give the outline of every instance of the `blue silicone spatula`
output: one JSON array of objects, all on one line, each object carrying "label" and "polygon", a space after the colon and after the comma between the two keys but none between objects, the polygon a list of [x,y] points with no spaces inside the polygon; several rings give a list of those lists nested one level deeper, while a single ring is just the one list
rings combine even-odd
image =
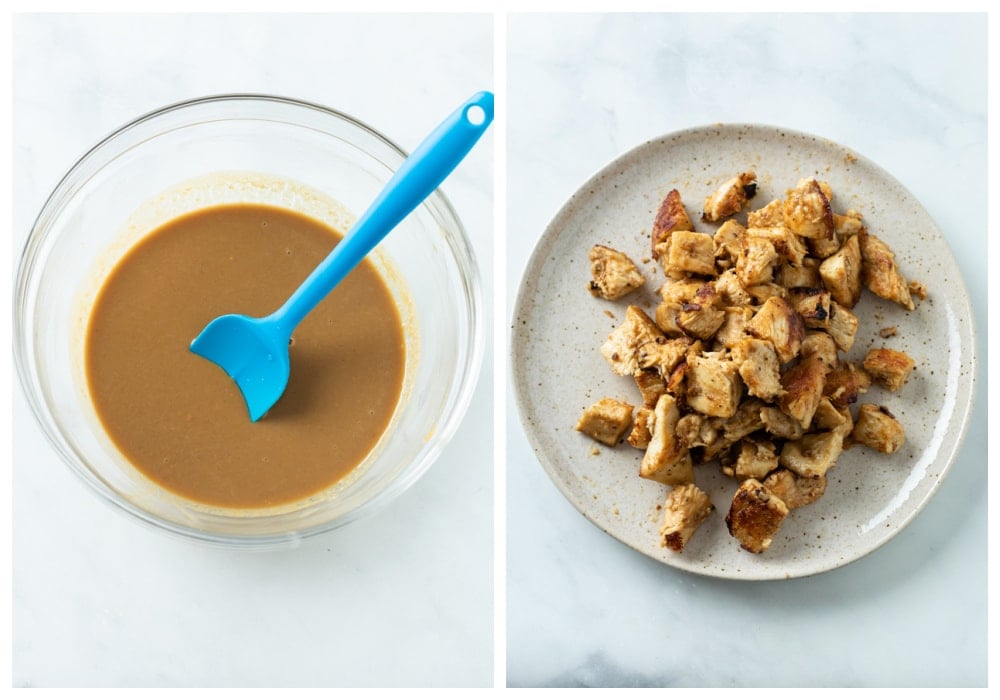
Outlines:
[{"label": "blue silicone spatula", "polygon": [[489,92],[480,92],[469,99],[439,125],[407,159],[343,239],[278,310],[263,319],[234,314],[224,315],[212,320],[189,346],[193,352],[219,365],[237,384],[245,400],[252,421],[256,422],[279,400],[286,388],[290,373],[289,344],[292,332],[303,319],[387,234],[436,189],[468,153],[493,120],[494,96]]}]

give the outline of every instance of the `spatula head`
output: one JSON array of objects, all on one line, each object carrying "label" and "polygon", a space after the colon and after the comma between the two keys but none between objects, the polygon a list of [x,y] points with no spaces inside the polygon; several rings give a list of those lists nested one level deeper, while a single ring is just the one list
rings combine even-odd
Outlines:
[{"label": "spatula head", "polygon": [[252,421],[256,422],[278,401],[287,386],[290,369],[288,350],[289,339],[271,321],[239,315],[226,315],[213,319],[190,345],[190,349],[197,354],[219,365],[237,384],[244,398]]}]

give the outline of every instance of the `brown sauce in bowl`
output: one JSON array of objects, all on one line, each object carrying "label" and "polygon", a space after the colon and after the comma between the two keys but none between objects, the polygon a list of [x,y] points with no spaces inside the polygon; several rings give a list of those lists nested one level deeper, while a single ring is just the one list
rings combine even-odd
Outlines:
[{"label": "brown sauce in bowl", "polygon": [[231,204],[202,209],[170,221],[143,238],[117,263],[98,293],[88,324],[85,351],[86,376],[92,402],[108,436],[133,466],[163,488],[199,503],[228,508],[267,508],[291,503],[318,493],[338,482],[364,461],[387,428],[402,393],[406,345],[399,309],[380,273],[365,259],[296,329],[290,349],[291,377],[282,398],[259,423],[251,422],[239,389],[221,368],[189,351],[189,344],[212,318],[228,312],[263,317],[278,308],[342,237],[320,221],[286,209],[260,204]]}]

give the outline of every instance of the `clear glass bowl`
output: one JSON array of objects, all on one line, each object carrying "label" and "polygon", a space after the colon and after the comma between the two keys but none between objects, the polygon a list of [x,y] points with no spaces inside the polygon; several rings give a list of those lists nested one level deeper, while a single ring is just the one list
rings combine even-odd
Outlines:
[{"label": "clear glass bowl", "polygon": [[190,210],[221,202],[258,201],[295,208],[342,227],[365,209],[407,156],[402,150],[372,128],[338,111],[290,99],[259,95],[223,95],[172,105],[132,121],[100,142],[72,167],[45,203],[27,241],[15,279],[14,358],[28,402],[47,437],[68,466],[101,497],[136,518],[168,532],[223,545],[269,547],[293,544],[305,537],[342,526],[382,506],[411,486],[432,464],[456,430],[468,406],[481,363],[483,331],[478,270],[469,241],[453,209],[439,190],[426,200],[375,250],[375,262],[400,301],[408,345],[403,395],[388,430],[374,451],[349,479],[323,495],[285,509],[266,511],[210,509],[163,491],[128,464],[104,432],[92,408],[83,374],[83,340],[90,307],[103,276],[128,248],[157,225]]}]

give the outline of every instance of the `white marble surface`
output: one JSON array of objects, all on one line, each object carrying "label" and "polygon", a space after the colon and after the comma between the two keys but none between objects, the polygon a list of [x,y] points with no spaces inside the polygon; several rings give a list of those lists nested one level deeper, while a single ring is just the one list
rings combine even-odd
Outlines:
[{"label": "white marble surface", "polygon": [[852,148],[883,166],[915,194],[944,231],[962,270],[975,307],[980,370],[974,418],[954,469],[928,506],[901,535],[867,558],[827,574],[792,581],[747,583],[708,579],[667,568],[613,540],[578,514],[549,480],[527,444],[513,400],[508,400],[507,547],[507,679],[510,686],[786,686],[985,685],[987,664],[986,327],[986,17],[946,16],[515,15],[508,21],[508,314],[513,305],[522,269],[546,224],[575,189],[606,163],[645,140],[680,128],[717,122],[752,122],[774,124],[822,135]]},{"label": "white marble surface", "polygon": [[[492,540],[492,352],[489,338],[481,380],[463,427],[437,463],[412,489],[378,514],[289,551],[262,553],[220,551],[173,539],[143,527],[106,506],[69,472],[44,440],[17,386],[13,398],[13,686],[489,686],[493,683]],[[409,150],[455,106],[478,89],[492,89],[492,17],[482,16],[209,15],[117,16],[26,15],[14,17],[14,255],[16,260],[37,211],[64,171],[98,139],[139,114],[182,99],[222,92],[262,92],[297,97],[338,108],[375,126]],[[492,286],[492,135],[488,135],[443,187],[467,228],[479,258],[488,312]]]}]

